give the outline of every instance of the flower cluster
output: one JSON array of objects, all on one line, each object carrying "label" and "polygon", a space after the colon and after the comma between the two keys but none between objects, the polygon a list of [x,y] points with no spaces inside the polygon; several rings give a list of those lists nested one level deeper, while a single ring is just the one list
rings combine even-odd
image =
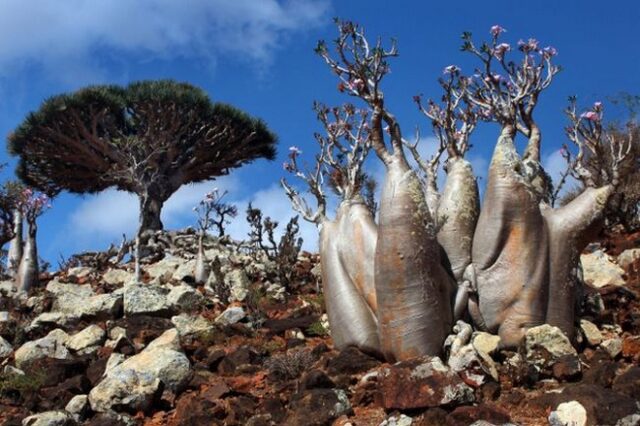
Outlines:
[{"label": "flower cluster", "polygon": [[588,111],[583,112],[580,116],[581,119],[585,119],[592,122],[601,122],[603,109],[602,104],[599,100],[593,104],[592,108]]},{"label": "flower cluster", "polygon": [[28,221],[33,221],[47,209],[51,208],[50,198],[45,194],[33,191],[31,188],[26,188],[21,192],[19,199],[19,206],[23,211]]},{"label": "flower cluster", "polygon": [[505,29],[499,25],[493,25],[490,29],[490,33],[491,33],[493,37],[497,37],[504,32],[507,32],[506,29]]}]

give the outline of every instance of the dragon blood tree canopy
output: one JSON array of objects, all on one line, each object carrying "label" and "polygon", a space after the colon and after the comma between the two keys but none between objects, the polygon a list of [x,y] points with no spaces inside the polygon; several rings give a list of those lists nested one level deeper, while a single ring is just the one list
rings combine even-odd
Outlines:
[{"label": "dragon blood tree canopy", "polygon": [[186,83],[169,80],[135,82],[125,87],[112,85],[90,86],[73,93],[57,95],[46,100],[38,110],[29,114],[9,137],[9,151],[20,158],[17,173],[24,182],[52,196],[64,190],[76,193],[96,193],[112,186],[139,195],[141,207],[141,230],[162,228],[160,213],[163,204],[180,186],[226,174],[232,169],[259,158],[274,159],[276,137],[261,120],[256,119],[229,105],[212,102],[203,90]]}]

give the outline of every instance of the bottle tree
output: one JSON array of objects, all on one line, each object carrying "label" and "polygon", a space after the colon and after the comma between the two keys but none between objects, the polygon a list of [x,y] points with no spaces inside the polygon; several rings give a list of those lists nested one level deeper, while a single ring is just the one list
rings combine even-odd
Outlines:
[{"label": "bottle tree", "polygon": [[[481,63],[471,76],[465,76],[457,66],[448,66],[439,82],[443,90],[441,101],[423,103],[421,95],[414,98],[421,112],[430,120],[439,145],[433,158],[421,159],[416,143],[404,140],[398,118],[387,107],[382,89],[383,78],[389,74],[389,60],[399,54],[394,44],[388,49],[368,41],[362,28],[354,23],[337,20],[339,34],[333,50],[321,41],[316,50],[339,80],[338,90],[356,99],[364,119],[358,127],[367,128],[366,141],[337,146],[344,163],[333,162],[322,137],[316,168],[307,174],[298,170],[295,151],[286,168],[305,180],[318,205],[317,211],[310,210],[301,195],[286,183],[285,188],[296,210],[307,213],[303,217],[319,225],[323,279],[332,334],[339,348],[351,344],[373,350],[377,331],[380,353],[390,361],[440,353],[454,320],[468,315],[476,328],[500,335],[502,347],[516,347],[528,328],[547,323],[558,327],[571,337],[574,330],[580,252],[603,226],[605,210],[625,177],[638,161],[632,146],[636,133],[611,132],[603,123],[603,106],[599,102],[579,113],[574,100],[566,112],[571,123],[566,129],[573,148],[565,150],[569,173],[583,183],[583,192],[563,207],[553,209],[553,199],[558,195],[540,161],[542,133],[533,115],[542,93],[560,70],[553,62],[557,53],[553,47],[541,47],[536,39],[518,42],[519,59],[510,59],[512,45],[499,40],[505,29],[496,25],[490,29],[491,40],[476,47],[469,33],[463,33],[463,50],[472,53]],[[369,214],[366,236],[369,243],[364,251],[353,235],[355,226],[339,227],[344,202],[350,202],[358,191],[337,191],[343,201],[333,222],[326,219],[325,177],[364,176],[363,166],[369,143],[386,170],[377,224]],[[500,132],[492,158],[484,198],[481,204],[472,167],[464,157],[471,145],[470,136],[480,121],[499,124]],[[446,181],[442,192],[438,190],[436,177],[440,160],[445,156]],[[338,118],[335,123],[323,123],[330,141],[336,128],[344,128],[346,123]],[[528,140],[522,155],[516,150],[515,139],[519,134]],[[371,287],[359,285],[355,276],[365,277],[373,286],[375,297],[367,297]],[[422,176],[410,166],[404,150],[412,152]],[[343,137],[354,140],[350,132]]]},{"label": "bottle tree", "polygon": [[160,217],[163,204],[182,185],[201,181],[226,174],[232,169],[259,158],[274,159],[276,137],[261,120],[253,118],[232,106],[212,102],[204,91],[189,84],[166,80],[136,82],[124,87],[110,85],[88,87],[73,93],[58,95],[46,100],[38,110],[29,114],[9,137],[9,151],[20,158],[17,173],[24,182],[52,196],[64,190],[76,193],[95,193],[111,187],[137,194],[140,202],[140,231],[163,229]]}]

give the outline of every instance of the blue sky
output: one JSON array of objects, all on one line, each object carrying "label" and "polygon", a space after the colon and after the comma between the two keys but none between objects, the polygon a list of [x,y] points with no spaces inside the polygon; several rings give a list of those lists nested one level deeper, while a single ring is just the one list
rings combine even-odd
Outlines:
[{"label": "blue sky", "polygon": [[[565,69],[543,95],[536,116],[543,130],[543,155],[552,175],[562,166],[557,151],[565,140],[562,129],[566,122],[562,113],[568,95],[577,94],[583,106],[621,91],[640,93],[640,46],[637,26],[640,21],[640,3],[633,0],[540,1],[527,3],[503,0],[480,2],[465,0],[454,2],[407,1],[359,0],[342,1],[320,0],[136,0],[3,0],[0,4],[0,131],[4,136],[17,126],[28,112],[37,108],[44,98],[89,84],[106,83],[124,84],[141,79],[172,78],[204,87],[213,100],[230,103],[264,120],[279,137],[279,158],[274,162],[259,161],[217,181],[184,187],[168,203],[163,214],[166,228],[178,228],[195,223],[191,207],[213,186],[227,188],[242,210],[249,200],[279,221],[294,215],[277,182],[283,174],[281,164],[290,145],[298,145],[307,157],[315,154],[313,132],[319,130],[311,105],[315,99],[331,105],[350,100],[336,92],[337,81],[313,50],[318,39],[332,40],[337,35],[331,18],[337,16],[363,23],[370,37],[397,38],[400,56],[391,63],[392,73],[385,79],[386,100],[408,134],[419,124],[423,135],[429,135],[429,125],[417,112],[410,98],[417,93],[436,98],[439,94],[437,79],[446,65],[456,64],[469,73],[472,69],[471,57],[459,51],[461,31],[471,31],[476,38],[486,38],[491,25],[500,24],[508,30],[505,40],[513,43],[531,36],[558,49],[557,62]],[[137,226],[137,200],[124,192],[108,191],[96,196],[60,195],[39,223],[40,255],[56,264],[59,255],[104,248],[123,233],[131,234]],[[489,124],[476,130],[469,155],[480,176],[484,175],[498,130]],[[305,247],[313,248],[316,240],[314,227],[304,226]],[[247,233],[243,215],[230,227],[234,237]],[[0,160],[12,165],[3,177],[10,178],[15,161],[1,149]],[[372,161],[373,173],[379,173],[379,167]]]}]

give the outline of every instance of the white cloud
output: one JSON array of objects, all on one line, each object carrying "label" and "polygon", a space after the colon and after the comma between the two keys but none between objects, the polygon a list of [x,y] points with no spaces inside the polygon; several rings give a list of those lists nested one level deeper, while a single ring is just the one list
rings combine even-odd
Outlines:
[{"label": "white cloud", "polygon": [[[231,237],[238,240],[245,240],[249,231],[249,226],[246,220],[245,212],[249,202],[251,202],[254,208],[259,208],[262,212],[264,217],[269,217],[280,224],[275,235],[278,240],[290,219],[297,214],[292,208],[289,200],[279,184],[276,183],[263,190],[258,191],[250,197],[240,200],[234,200],[233,202],[238,208],[239,214],[237,218],[228,226],[227,231]],[[315,225],[308,222],[301,217],[297,220],[300,226],[300,235],[303,239],[303,249],[313,252],[318,251],[318,231]]]},{"label": "white cloud", "polygon": [[[68,234],[73,237],[76,245],[106,243],[119,240],[124,232],[129,236],[134,235],[139,223],[139,203],[136,195],[127,192],[109,189],[98,194],[84,197],[80,204],[71,215],[66,229]],[[162,213],[162,219],[166,228],[170,229],[195,223],[196,219],[192,209],[203,197],[206,192],[216,187],[222,191],[227,190],[232,192],[239,187],[237,179],[232,176],[224,176],[212,181],[208,181],[183,186],[165,203]]]},{"label": "white cloud", "polygon": [[95,52],[109,50],[134,54],[142,61],[152,58],[197,58],[212,62],[221,54],[232,54],[238,58],[262,65],[268,64],[274,51],[280,47],[290,33],[307,29],[322,23],[329,6],[328,0],[132,0],[3,0],[0,4],[0,69],[17,71],[27,64],[61,72],[60,78],[64,78],[67,70],[81,69],[87,72],[101,73]]}]

